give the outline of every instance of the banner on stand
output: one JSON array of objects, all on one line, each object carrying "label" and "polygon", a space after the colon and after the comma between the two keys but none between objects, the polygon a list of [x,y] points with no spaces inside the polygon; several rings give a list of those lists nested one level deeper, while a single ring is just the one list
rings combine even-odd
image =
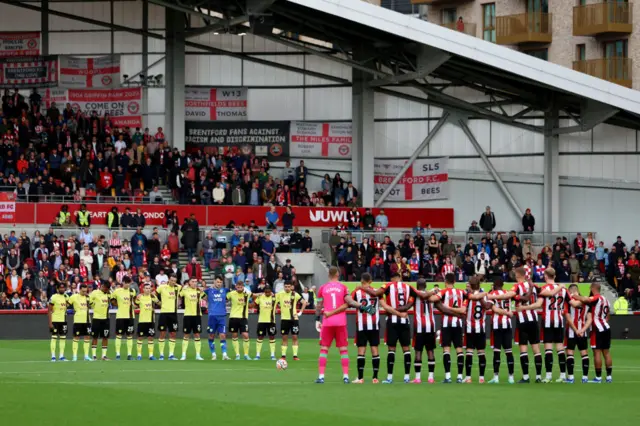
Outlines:
[{"label": "banner on stand", "polygon": [[[385,200],[394,201],[434,200],[448,198],[448,157],[432,159],[417,159],[414,163],[404,174]],[[374,163],[374,186],[375,190],[374,199],[378,199],[389,186],[408,160],[398,160],[376,159]]]}]

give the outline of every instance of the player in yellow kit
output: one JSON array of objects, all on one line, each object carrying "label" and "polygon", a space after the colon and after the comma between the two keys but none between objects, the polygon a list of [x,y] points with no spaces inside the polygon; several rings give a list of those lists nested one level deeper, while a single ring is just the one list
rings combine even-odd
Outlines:
[{"label": "player in yellow kit", "polygon": [[132,360],[134,324],[134,317],[133,302],[136,296],[135,291],[129,287],[132,281],[130,277],[124,276],[122,282],[122,287],[113,291],[110,297],[112,301],[115,301],[117,305],[116,322],[116,361],[121,359],[120,351],[123,335],[126,335],[127,343],[127,360]]},{"label": "player in yellow kit", "polygon": [[238,337],[239,332],[242,335],[243,341],[244,360],[252,360],[249,356],[249,346],[250,342],[249,337],[248,316],[249,300],[251,295],[251,291],[245,290],[243,281],[238,281],[235,286],[236,291],[227,293],[226,297],[231,303],[231,307],[229,319],[229,329],[232,334],[232,344],[236,355],[235,359],[240,361],[240,355]]},{"label": "player in yellow kit", "polygon": [[181,289],[180,294],[184,301],[183,334],[182,354],[181,361],[186,360],[186,355],[189,343],[189,337],[192,333],[194,337],[194,343],[196,355],[196,360],[202,361],[201,352],[201,343],[200,334],[202,330],[202,311],[200,301],[206,296],[201,290],[197,288],[197,279],[191,277],[186,286]]},{"label": "player in yellow kit", "polygon": [[137,349],[137,360],[142,360],[142,354],[143,338],[147,336],[148,342],[148,352],[149,360],[155,360],[154,354],[155,318],[154,304],[160,304],[158,299],[151,291],[151,284],[146,282],[143,286],[143,293],[137,296],[134,303],[139,306],[139,311]]},{"label": "player in yellow kit", "polygon": [[[288,346],[288,335],[291,334],[293,342],[293,360],[299,360],[298,355],[299,314],[300,316],[307,305],[307,301],[303,299],[299,293],[293,291],[293,284],[290,282],[285,282],[284,286],[284,290],[276,294],[276,301],[280,308],[281,320],[282,348],[281,346],[281,358],[285,360]],[[300,312],[297,311],[297,304],[302,299],[302,303]]]},{"label": "player in yellow kit", "polygon": [[56,362],[56,343],[59,343],[59,361],[68,361],[64,356],[64,352],[68,328],[66,320],[66,314],[67,310],[68,298],[65,294],[66,288],[66,284],[62,282],[57,285],[57,293],[52,296],[49,301],[48,312],[48,323],[51,334],[51,341],[50,345],[51,351],[51,361]]},{"label": "player in yellow kit", "polygon": [[73,349],[73,361],[77,361],[77,355],[79,347],[79,343],[80,337],[83,337],[84,345],[84,361],[92,361],[90,354],[90,335],[91,331],[89,315],[89,298],[87,294],[87,284],[79,284],[79,293],[73,295],[69,298],[68,302],[72,307],[74,311],[73,336],[72,351]]},{"label": "player in yellow kit", "polygon": [[102,339],[102,350],[101,357],[103,361],[108,361],[107,354],[108,344],[108,340],[110,333],[109,306],[110,292],[110,286],[108,282],[102,282],[100,288],[91,292],[89,298],[89,304],[93,311],[93,319],[91,327],[92,345],[92,358],[96,361],[97,343],[100,336]]},{"label": "player in yellow kit", "polygon": [[275,360],[275,349],[276,343],[275,339],[276,333],[275,313],[276,309],[276,298],[270,286],[266,286],[263,294],[258,294],[254,295],[254,301],[259,310],[259,315],[257,329],[256,355],[255,360],[259,360],[261,352],[264,336],[269,335],[269,343],[271,356],[271,360]]},{"label": "player in yellow kit", "polygon": [[158,286],[156,292],[161,302],[161,309],[159,321],[159,342],[160,360],[164,360],[164,353],[166,333],[169,330],[169,360],[178,360],[174,355],[176,343],[176,333],[178,329],[178,318],[177,313],[179,293],[182,287],[177,284],[177,278],[173,273],[169,278],[168,283]]}]

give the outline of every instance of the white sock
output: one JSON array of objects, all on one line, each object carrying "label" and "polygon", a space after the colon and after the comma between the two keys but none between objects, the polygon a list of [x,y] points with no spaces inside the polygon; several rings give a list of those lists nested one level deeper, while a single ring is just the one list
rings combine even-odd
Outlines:
[{"label": "white sock", "polygon": [[484,376],[479,376],[479,380],[484,380]]},{"label": "white sock", "polygon": [[451,379],[451,374],[452,373],[449,372],[445,373],[445,379]]},{"label": "white sock", "polygon": [[409,380],[410,379],[410,375],[409,374],[405,374],[404,377],[405,380]]},{"label": "white sock", "polygon": [[421,378],[421,372],[416,372],[415,375],[415,379],[420,380]]},{"label": "white sock", "polygon": [[458,374],[457,377],[459,379],[461,379],[463,377],[462,374]]},{"label": "white sock", "polygon": [[431,379],[435,378],[434,377],[434,373],[433,372],[429,372],[428,374],[428,378]]},{"label": "white sock", "polygon": [[390,381],[393,379],[393,375],[392,374],[388,374],[387,376],[387,380]]},{"label": "white sock", "polygon": [[[527,374],[528,375],[523,375],[523,380],[529,380],[529,375]],[[535,377],[538,378],[538,376]]]},{"label": "white sock", "polygon": [[347,374],[343,374],[343,378],[348,379],[349,377],[349,375]]},{"label": "white sock", "polygon": [[324,374],[319,374],[318,378],[319,376],[319,379],[324,379]]},{"label": "white sock", "polygon": [[565,379],[566,377],[566,373],[561,373],[560,376],[561,379]]},{"label": "white sock", "polygon": [[545,377],[550,380],[552,377],[552,373],[550,372],[546,372],[546,376]]},{"label": "white sock", "polygon": [[[466,376],[465,379],[466,380],[471,379],[471,377],[470,376]],[[457,377],[462,377],[460,375]]]},{"label": "white sock", "polygon": [[573,375],[569,375],[569,380],[574,380],[574,376]]},{"label": "white sock", "polygon": [[541,375],[536,375],[536,380],[539,379],[541,379]]},{"label": "white sock", "polygon": [[608,379],[612,379],[612,376],[611,375],[607,375],[606,378],[606,379],[610,380]]}]

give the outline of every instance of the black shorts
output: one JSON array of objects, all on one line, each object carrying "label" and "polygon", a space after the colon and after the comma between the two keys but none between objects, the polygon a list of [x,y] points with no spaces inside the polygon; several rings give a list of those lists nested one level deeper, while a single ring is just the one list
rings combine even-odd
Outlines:
[{"label": "black shorts", "polygon": [[511,328],[501,329],[497,328],[492,330],[491,335],[491,348],[500,350],[504,349],[512,349],[513,343],[513,333]]},{"label": "black shorts", "polygon": [[461,327],[443,327],[441,331],[441,346],[446,347],[463,348],[463,331]]},{"label": "black shorts", "polygon": [[186,335],[193,333],[194,334],[200,334],[202,330],[202,318],[199,316],[183,316],[183,333]]},{"label": "black shorts", "polygon": [[601,350],[606,350],[610,349],[611,345],[611,328],[601,332],[594,328],[591,335],[591,345],[592,349]]},{"label": "black shorts", "polygon": [[534,321],[518,323],[517,330],[516,343],[520,345],[531,345],[540,343],[539,328],[538,323]]},{"label": "black shorts", "polygon": [[359,330],[356,334],[356,343],[357,347],[366,347],[368,343],[369,347],[378,347],[380,344],[380,334],[379,330]]},{"label": "black shorts", "polygon": [[229,321],[229,331],[232,333],[248,333],[249,329],[248,324],[248,320],[244,318],[230,318]]},{"label": "black shorts", "polygon": [[477,333],[466,333],[464,338],[465,348],[473,350],[485,350],[486,346],[486,333],[484,332]]},{"label": "black shorts", "polygon": [[275,323],[258,323],[257,328],[257,334],[258,338],[262,338],[265,336],[269,336],[269,338],[275,338],[277,332],[277,328]]},{"label": "black shorts", "polygon": [[134,332],[134,320],[132,319],[116,319],[116,335],[123,335],[132,336]]},{"label": "black shorts", "polygon": [[415,352],[422,352],[423,350],[432,351],[436,348],[436,337],[435,333],[431,332],[421,332],[417,333],[414,333],[414,337],[413,344]]},{"label": "black shorts", "polygon": [[386,331],[386,342],[388,347],[396,347],[399,341],[401,347],[408,347],[411,343],[411,332],[409,324],[395,324],[388,321]]},{"label": "black shorts", "polygon": [[544,327],[542,331],[542,339],[543,343],[548,344],[564,343],[564,339],[565,329],[563,328],[550,328]]},{"label": "black shorts", "polygon": [[178,318],[177,313],[160,313],[159,318],[158,326],[158,330],[161,331],[177,332],[178,328]]},{"label": "black shorts", "polygon": [[290,334],[296,336],[299,334],[299,321],[297,320],[281,320],[281,335],[288,335]]},{"label": "black shorts", "polygon": [[110,334],[110,321],[107,319],[95,319],[94,317],[91,327],[91,336],[94,338],[109,338]]},{"label": "black shorts", "polygon": [[91,334],[91,328],[90,324],[86,323],[74,323],[73,328],[73,335],[76,336],[90,336]]},{"label": "black shorts", "polygon": [[151,322],[149,323],[138,323],[138,325],[137,332],[139,337],[154,337],[156,332],[155,329],[155,323]]},{"label": "black shorts", "polygon": [[52,323],[52,327],[50,330],[52,336],[66,337],[68,330],[68,326],[66,322],[54,322]]},{"label": "black shorts", "polygon": [[589,345],[587,336],[581,337],[567,337],[565,343],[565,348],[568,350],[574,351],[577,345],[578,351],[586,351]]}]

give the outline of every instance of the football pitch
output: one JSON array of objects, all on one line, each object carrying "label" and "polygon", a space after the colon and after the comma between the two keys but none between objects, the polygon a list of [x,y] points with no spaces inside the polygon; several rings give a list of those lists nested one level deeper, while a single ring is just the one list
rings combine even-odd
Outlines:
[{"label": "football pitch", "polygon": [[[331,348],[325,385],[316,385],[318,340],[302,340],[300,347],[300,361],[294,362],[289,356],[289,369],[278,372],[273,361],[264,359],[269,347],[265,341],[262,361],[220,361],[211,361],[205,339],[202,350],[206,361],[195,362],[192,346],[187,361],[113,361],[50,363],[49,341],[0,341],[0,397],[2,401],[2,424],[15,426],[48,424],[76,426],[99,425],[264,425],[349,425],[353,426],[443,424],[495,425],[506,422],[515,425],[600,425],[605,424],[626,425],[637,424],[637,408],[640,385],[640,341],[613,341],[612,351],[614,362],[614,384],[548,384],[510,385],[506,383],[506,362],[503,355],[500,385],[477,384],[477,359],[474,359],[473,384],[402,384],[403,364],[396,365],[393,385],[371,384],[371,361],[367,359],[364,385],[342,384],[338,350]],[[436,379],[443,379],[440,351],[436,351]],[[380,378],[386,378],[386,348],[380,348],[382,357]],[[355,347],[351,346],[351,376],[356,376]],[[492,378],[492,354],[488,354],[486,378]],[[578,382],[581,376],[581,365],[578,357],[575,371]],[[71,341],[67,339],[67,358],[71,356]],[[521,377],[516,353],[516,380]],[[255,340],[251,341],[251,356],[255,354]],[[557,362],[554,368],[554,379],[558,377]],[[592,364],[589,378],[594,377]],[[179,342],[175,353],[181,353]],[[113,359],[113,346],[108,355]],[[455,378],[455,360],[452,366]],[[425,364],[423,379],[427,376]]]}]

